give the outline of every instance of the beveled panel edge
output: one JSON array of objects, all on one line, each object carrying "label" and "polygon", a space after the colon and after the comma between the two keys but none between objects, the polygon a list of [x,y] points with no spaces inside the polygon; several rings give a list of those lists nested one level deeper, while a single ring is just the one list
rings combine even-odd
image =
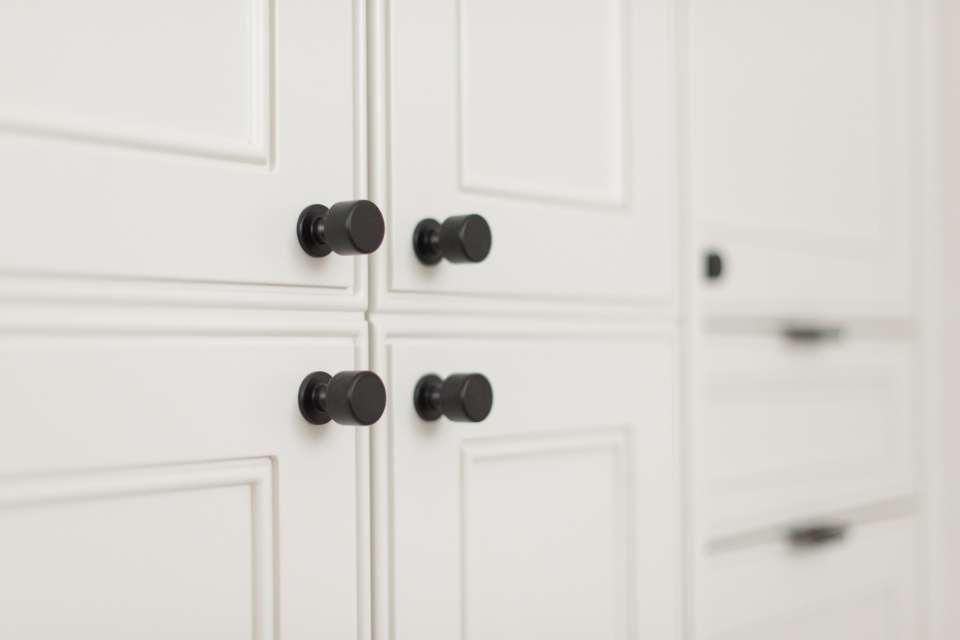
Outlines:
[{"label": "beveled panel edge", "polygon": [[273,162],[275,123],[274,67],[276,38],[276,0],[245,0],[250,3],[254,22],[251,36],[253,53],[250,62],[253,90],[251,96],[251,138],[246,141],[208,139],[202,136],[168,133],[159,135],[148,128],[134,127],[116,129],[77,122],[62,122],[39,120],[26,115],[0,113],[0,132],[13,135],[86,144],[253,165],[270,168]]},{"label": "beveled panel edge", "polygon": [[7,510],[40,505],[52,505],[120,497],[231,487],[249,486],[251,493],[251,564],[253,624],[254,637],[264,639],[276,637],[277,625],[275,595],[277,580],[275,560],[277,553],[274,536],[276,521],[273,480],[274,464],[272,458],[251,458],[213,462],[188,463],[49,474],[32,474],[9,477],[0,476],[0,509]]}]

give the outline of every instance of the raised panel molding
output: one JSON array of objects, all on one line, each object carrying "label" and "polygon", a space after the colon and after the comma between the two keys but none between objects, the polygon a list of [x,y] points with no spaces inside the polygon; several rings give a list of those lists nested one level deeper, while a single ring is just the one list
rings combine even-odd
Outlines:
[{"label": "raised panel molding", "polygon": [[[204,539],[196,542],[221,548],[212,566],[232,574],[197,576],[209,588],[219,587],[217,597],[210,593],[211,612],[225,615],[225,606],[248,606],[251,617],[196,615],[197,630],[241,632],[241,626],[250,637],[264,640],[275,637],[275,513],[272,460],[267,457],[217,462],[163,466],[138,467],[57,475],[32,475],[0,479],[0,523],[13,542],[26,532],[33,532],[38,546],[21,552],[31,557],[42,552],[44,543],[70,549],[96,551],[97,557],[69,556],[69,567],[39,560],[33,565],[34,573],[45,580],[46,588],[18,572],[21,588],[5,597],[19,603],[23,616],[4,616],[0,630],[9,622],[20,637],[48,637],[43,634],[73,623],[77,632],[100,629],[111,620],[99,612],[77,607],[65,592],[83,581],[88,590],[76,602],[106,608],[121,606],[118,591],[126,587],[110,580],[128,578],[130,557],[148,553],[152,558],[138,563],[141,581],[122,597],[133,599],[128,604],[146,610],[173,603],[142,600],[155,595],[154,588],[168,589],[172,583],[168,570],[189,570],[191,549],[182,527],[197,526],[177,516],[195,516],[200,509],[240,519],[221,524],[232,529],[230,540]],[[192,614],[183,610],[171,611],[163,625],[170,632],[180,628]],[[127,530],[154,537],[146,539],[120,539],[108,550],[100,539]],[[65,620],[41,620],[28,613],[38,607],[59,613]],[[64,575],[60,572],[96,565],[100,575]],[[148,535],[133,519],[158,519]],[[150,585],[151,570],[165,572],[159,585]],[[62,531],[38,530],[38,522],[61,526]],[[131,616],[118,616],[117,624],[130,625]],[[176,535],[164,530],[164,521],[176,527]],[[237,495],[220,491],[240,489],[249,493]],[[17,527],[18,520],[28,518],[28,525]],[[169,566],[178,561],[187,565],[178,569]],[[91,506],[100,517],[90,518]],[[249,596],[243,597],[242,588],[250,588]],[[219,533],[209,529],[210,537]]]},{"label": "raised panel molding", "polygon": [[[629,457],[626,427],[607,430],[558,431],[532,436],[508,436],[470,439],[461,444],[461,611],[464,638],[495,636],[502,621],[509,618],[521,627],[533,626],[533,622],[519,623],[520,618],[536,619],[542,629],[552,617],[549,592],[536,601],[528,597],[536,587],[519,576],[534,576],[538,579],[553,571],[552,594],[561,599],[575,599],[576,592],[610,589],[609,606],[584,612],[576,621],[584,627],[579,630],[602,637],[630,637],[631,585],[628,568],[634,553],[630,524],[635,516],[629,489]],[[574,469],[578,469],[576,486],[598,489],[577,496],[570,494],[568,485],[556,492]],[[481,558],[470,542],[476,536],[497,552]],[[484,482],[493,479],[499,483],[483,500]],[[512,464],[521,464],[522,476],[515,477],[509,473]],[[519,563],[539,566],[511,574]],[[598,545],[591,533],[606,539],[607,545]],[[539,515],[531,522],[523,519],[529,511]],[[530,494],[539,478],[541,493]],[[599,487],[609,481],[607,496]],[[575,573],[575,584],[564,577]],[[546,477],[559,471],[551,482]],[[527,609],[516,609],[521,601]],[[573,545],[564,550],[563,542]],[[524,504],[514,504],[519,497]]]},{"label": "raised panel molding", "polygon": [[[582,0],[560,3],[549,0],[459,0],[458,75],[458,111],[460,178],[462,190],[573,203],[586,203],[622,209],[626,203],[628,104],[625,80],[629,75],[623,0]],[[565,152],[556,149],[558,131],[563,131]],[[572,30],[580,35],[575,42],[565,36]]]},{"label": "raised panel molding", "polygon": [[[100,0],[71,4],[38,0],[28,3],[4,3],[0,9],[0,59],[0,81],[8,98],[0,108],[0,132],[268,166],[271,162],[273,128],[273,69],[275,0],[224,0],[199,6],[187,0],[133,4],[119,0]],[[88,36],[103,30],[105,23],[111,28],[95,47]]]}]

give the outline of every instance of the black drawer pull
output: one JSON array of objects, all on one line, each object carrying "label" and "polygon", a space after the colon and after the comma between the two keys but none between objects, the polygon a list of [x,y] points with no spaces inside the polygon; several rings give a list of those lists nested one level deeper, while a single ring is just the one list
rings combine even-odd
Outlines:
[{"label": "black drawer pull", "polygon": [[788,538],[791,545],[798,548],[809,548],[820,547],[825,545],[842,541],[846,537],[847,531],[847,527],[843,525],[818,525],[814,526],[793,528],[788,533]]},{"label": "black drawer pull", "polygon": [[802,325],[787,325],[782,332],[784,337],[792,342],[803,343],[815,343],[840,340],[844,334],[842,327],[832,326]]}]

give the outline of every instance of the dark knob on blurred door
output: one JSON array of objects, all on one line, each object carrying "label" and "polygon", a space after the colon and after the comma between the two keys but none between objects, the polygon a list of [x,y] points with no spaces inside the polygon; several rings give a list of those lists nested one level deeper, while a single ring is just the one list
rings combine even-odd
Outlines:
[{"label": "dark knob on blurred door", "polygon": [[708,280],[717,280],[722,277],[724,270],[724,261],[722,255],[718,252],[714,250],[711,250],[706,253],[704,266],[705,270],[705,275]]},{"label": "dark knob on blurred door", "polygon": [[370,254],[380,246],[384,238],[385,228],[383,216],[377,205],[367,200],[337,202],[329,207],[319,204],[310,205],[301,212],[297,224],[297,235],[301,246],[308,255],[315,257],[324,257],[332,252],[342,255]]},{"label": "dark knob on blurred door", "polygon": [[492,388],[487,378],[476,372],[466,374],[451,374],[445,380],[433,374],[423,376],[416,386],[414,393],[415,408],[422,419],[432,421],[444,416],[450,420],[460,422],[481,422],[488,416],[492,408],[493,400]]},{"label": "dark knob on blurred door", "polygon": [[424,265],[435,265],[443,259],[453,263],[475,263],[483,261],[489,254],[492,244],[492,234],[487,222],[479,213],[449,217],[441,223],[433,219],[423,219],[415,228],[413,241],[415,254]]},{"label": "dark knob on blurred door", "polygon": [[304,418],[312,424],[319,425],[332,421],[344,425],[372,425],[383,415],[386,403],[386,392],[382,381],[375,373],[368,371],[344,371],[332,376],[321,370],[308,375],[301,383],[298,398],[300,410]]}]

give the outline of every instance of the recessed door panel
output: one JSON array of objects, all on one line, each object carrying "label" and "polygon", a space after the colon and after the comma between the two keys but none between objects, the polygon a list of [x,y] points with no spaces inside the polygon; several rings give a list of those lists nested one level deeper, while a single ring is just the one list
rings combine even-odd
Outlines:
[{"label": "recessed door panel", "polygon": [[117,323],[112,336],[99,335],[94,327],[73,326],[72,336],[54,328],[5,331],[0,338],[0,381],[5,391],[0,416],[0,525],[3,531],[1,600],[10,606],[0,622],[3,636],[38,639],[65,634],[84,637],[357,638],[364,623],[357,615],[368,588],[357,563],[365,566],[366,520],[357,516],[366,500],[362,466],[366,448],[363,428],[330,424],[314,427],[301,417],[296,396],[302,378],[313,370],[338,371],[366,368],[364,324],[275,328],[222,324],[223,336],[209,335],[212,327],[155,314],[153,328]]},{"label": "recessed door panel", "polygon": [[[582,637],[627,639],[640,635],[672,639],[678,630],[679,543],[675,416],[675,353],[670,332],[642,335],[620,326],[606,332],[556,332],[545,326],[518,331],[505,322],[430,331],[429,321],[378,320],[376,325],[377,365],[392,392],[386,421],[375,434],[376,513],[379,521],[391,523],[376,530],[377,601],[393,603],[375,614],[379,632],[405,638],[466,636],[477,638]],[[423,374],[472,373],[484,374],[493,387],[493,410],[483,422],[459,422],[444,416],[434,421],[421,419],[414,407],[414,390]]]},{"label": "recessed door panel", "polygon": [[[406,0],[389,4],[380,17],[387,41],[379,63],[384,117],[373,124],[383,161],[374,179],[376,197],[384,202],[390,220],[388,251],[377,260],[378,306],[475,306],[502,303],[539,305],[576,304],[627,306],[669,304],[674,291],[675,234],[672,49],[672,15],[667,2],[626,3],[606,0],[568,2],[485,0]],[[486,217],[493,233],[492,251],[482,263],[422,265],[412,251],[414,229],[421,218],[443,219],[472,212]],[[421,299],[418,294],[440,294]]]},{"label": "recessed door panel", "polygon": [[358,111],[362,108],[355,57],[362,46],[356,3],[259,0],[131,3],[115,0],[69,3],[42,0],[4,3],[0,10],[0,149],[0,167],[5,177],[1,202],[7,231],[0,240],[0,276],[25,276],[34,286],[65,275],[72,282],[91,280],[110,286],[125,282],[166,283],[181,291],[218,285],[260,285],[260,295],[304,292],[288,286],[313,287],[312,305],[359,305],[361,261],[350,257],[309,258],[299,247],[295,230],[296,219],[306,205],[354,199],[362,183]]}]

